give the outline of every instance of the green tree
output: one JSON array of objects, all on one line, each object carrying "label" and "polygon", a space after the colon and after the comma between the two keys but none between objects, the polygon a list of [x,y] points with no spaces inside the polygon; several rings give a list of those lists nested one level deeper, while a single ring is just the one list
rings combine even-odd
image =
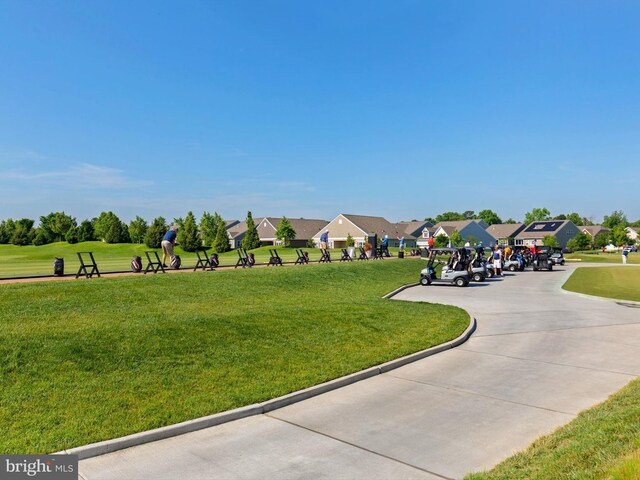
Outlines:
[{"label": "green tree", "polygon": [[15,227],[11,239],[11,243],[20,246],[30,245],[35,237],[35,230],[33,227],[35,220],[23,218],[15,222]]},{"label": "green tree", "polygon": [[557,247],[560,245],[554,235],[548,235],[544,237],[543,236],[542,241],[544,246]]},{"label": "green tree", "polygon": [[453,231],[450,237],[452,245],[455,246],[462,246],[463,242],[463,239],[458,230],[453,230]]},{"label": "green tree", "polygon": [[449,238],[448,236],[444,234],[440,234],[434,238],[434,247],[438,247],[439,248],[448,246],[449,242]]},{"label": "green tree", "polygon": [[476,218],[480,219],[489,225],[497,224],[501,224],[503,222],[498,215],[493,211],[489,209],[486,209],[479,212]]},{"label": "green tree", "polygon": [[435,219],[431,217],[425,217],[424,221],[427,222],[432,223],[430,224],[435,225],[437,223],[436,219]]},{"label": "green tree", "polygon": [[62,212],[52,212],[47,215],[40,217],[40,228],[44,230],[50,237],[54,241],[63,241],[67,232],[70,229],[77,226],[76,219],[73,217]]},{"label": "green tree", "polygon": [[220,221],[218,225],[218,229],[213,245],[213,250],[217,253],[223,253],[231,250],[231,247],[229,238],[225,223]]},{"label": "green tree", "polygon": [[567,248],[573,252],[581,250],[585,250],[589,248],[592,240],[590,235],[586,233],[582,232],[567,242]]},{"label": "green tree", "polygon": [[147,230],[144,241],[146,245],[150,248],[160,248],[162,240],[168,229],[168,227],[165,218],[160,216],[155,219]]},{"label": "green tree", "polygon": [[567,220],[567,216],[564,214],[559,214],[554,217],[554,220]]},{"label": "green tree", "polygon": [[626,245],[632,243],[627,234],[626,227],[622,224],[618,224],[612,228],[610,235],[611,235],[611,240],[613,244],[617,246]]},{"label": "green tree", "polygon": [[469,210],[464,212],[462,214],[465,220],[466,218],[467,220],[476,218],[475,213],[474,211]]},{"label": "green tree", "polygon": [[609,242],[609,234],[606,232],[600,232],[593,240],[593,244],[594,248],[596,248],[600,249],[606,246]]},{"label": "green tree", "polygon": [[275,233],[277,241],[283,241],[285,246],[289,246],[292,240],[294,240],[296,236],[296,232],[290,222],[287,218],[283,216],[279,223]]},{"label": "green tree", "polygon": [[254,249],[260,247],[261,245],[260,239],[258,234],[256,225],[253,219],[251,212],[249,210],[246,221],[247,227],[247,232],[245,236],[242,241],[242,247],[247,250]]},{"label": "green tree", "polygon": [[90,220],[84,219],[81,223],[77,229],[78,242],[82,242],[91,241],[95,240],[95,237],[93,224]]},{"label": "green tree", "polygon": [[132,242],[135,243],[141,244],[144,240],[148,226],[146,221],[140,216],[136,216],[134,220],[131,221],[128,227],[128,231]]},{"label": "green tree", "polygon": [[472,235],[469,235],[469,236],[465,238],[465,243],[468,242],[471,246],[478,245],[480,242],[478,238]]},{"label": "green tree", "polygon": [[583,222],[583,217],[581,217],[578,213],[574,212],[570,214],[568,214],[566,219],[571,221],[572,222],[577,226],[585,225]]},{"label": "green tree", "polygon": [[621,211],[616,211],[612,212],[609,216],[605,215],[602,225],[606,228],[613,230],[616,226],[620,225],[624,227],[628,226],[628,221],[626,216],[623,211],[619,210]]},{"label": "green tree", "polygon": [[456,221],[465,220],[465,216],[458,212],[449,211],[451,212],[446,212],[439,214],[436,218],[436,223],[448,221]]},{"label": "green tree", "polygon": [[551,216],[550,211],[546,208],[533,208],[531,212],[527,212],[525,215],[524,223],[528,225],[534,222],[550,220]]},{"label": "green tree", "polygon": [[122,243],[130,243],[130,238],[128,229],[125,223],[120,220],[117,216],[113,215],[106,224],[106,230],[104,234],[103,240],[107,243],[111,244]]},{"label": "green tree", "polygon": [[517,221],[510,217],[502,223],[506,224],[515,224],[520,222],[517,222]]},{"label": "green tree", "polygon": [[35,236],[33,240],[33,245],[37,246],[41,246],[50,243],[50,240],[48,236],[43,230],[39,229],[38,229]]},{"label": "green tree", "polygon": [[117,239],[121,239],[122,235],[120,231],[122,222],[120,220],[113,212],[109,211],[110,212],[102,212],[94,222],[94,232],[97,239],[107,241],[107,243],[119,243],[119,241],[113,242],[108,242],[106,239],[108,231],[111,231],[110,239],[113,239],[115,234]]},{"label": "green tree", "polygon": [[178,231],[178,235],[177,239],[183,250],[189,252],[194,252],[202,246],[201,238],[197,228],[197,223],[194,214],[190,211],[189,211]]},{"label": "green tree", "polygon": [[221,222],[224,223],[224,221],[220,215],[216,212],[212,215],[205,211],[202,216],[200,222],[199,226],[200,232],[204,245],[209,246],[213,245],[217,233],[218,227]]},{"label": "green tree", "polygon": [[0,223],[0,244],[7,244],[11,243],[11,239],[12,239],[15,227],[15,223],[13,219],[9,218],[9,219],[5,220]]},{"label": "green tree", "polygon": [[66,232],[65,236],[65,240],[70,244],[74,244],[78,243],[78,238],[77,229],[76,227],[72,227]]}]

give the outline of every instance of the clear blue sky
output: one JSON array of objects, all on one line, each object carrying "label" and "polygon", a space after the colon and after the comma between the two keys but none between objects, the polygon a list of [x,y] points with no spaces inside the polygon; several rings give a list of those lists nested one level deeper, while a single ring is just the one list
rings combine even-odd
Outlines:
[{"label": "clear blue sky", "polygon": [[520,219],[534,207],[548,207],[553,214],[576,212],[599,221],[613,210],[623,209],[631,221],[640,218],[640,3],[616,1],[364,1],[64,1],[0,0],[0,218],[31,217],[62,209],[80,220],[110,209],[128,221],[138,213],[149,221],[158,214],[170,219],[192,210],[199,217],[204,210],[243,220],[248,209],[256,216],[281,216],[331,219],[340,212],[384,216],[393,221],[431,216],[446,211],[494,209],[501,217]]}]

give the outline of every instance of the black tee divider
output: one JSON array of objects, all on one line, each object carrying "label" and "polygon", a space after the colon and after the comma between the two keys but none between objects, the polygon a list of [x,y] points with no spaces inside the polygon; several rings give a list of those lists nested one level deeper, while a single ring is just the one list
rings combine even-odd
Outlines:
[{"label": "black tee divider", "polygon": [[214,267],[212,264],[210,256],[208,254],[206,248],[201,250],[196,250],[197,262],[193,270],[194,271],[201,267],[204,272],[207,268],[213,271]]},{"label": "black tee divider", "polygon": [[[154,273],[158,273],[158,271],[162,270],[162,273],[166,273],[163,265],[157,251],[144,251],[148,261],[148,264],[144,272],[144,274],[148,273],[150,270]],[[152,253],[156,257],[152,259]]]},{"label": "black tee divider", "polygon": [[[100,274],[94,257],[92,252],[76,252],[80,263],[80,267],[75,277],[77,279],[81,275],[85,275],[86,278],[91,278],[95,274],[100,278]],[[83,255],[89,255],[89,260],[85,261],[87,259]]]}]

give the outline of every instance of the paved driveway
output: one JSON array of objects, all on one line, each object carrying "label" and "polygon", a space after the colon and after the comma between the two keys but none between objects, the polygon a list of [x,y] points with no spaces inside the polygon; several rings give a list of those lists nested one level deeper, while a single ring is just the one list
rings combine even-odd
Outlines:
[{"label": "paved driveway", "polygon": [[334,479],[461,478],[466,473],[489,468],[537,438],[572,420],[577,413],[605,399],[640,374],[640,309],[563,292],[560,288],[574,267],[568,266],[549,272],[522,272],[465,288],[438,286],[410,288],[396,296],[396,300],[436,302],[461,306],[478,319],[478,329],[471,339],[460,347],[361,382],[270,413],[81,461],[79,470],[85,480],[112,479],[273,479],[322,478]]}]

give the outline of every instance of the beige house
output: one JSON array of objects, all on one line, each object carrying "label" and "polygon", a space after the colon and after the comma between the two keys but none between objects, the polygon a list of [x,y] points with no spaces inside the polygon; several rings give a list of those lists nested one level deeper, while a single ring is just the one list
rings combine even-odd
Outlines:
[{"label": "beige house", "polygon": [[610,230],[600,225],[594,225],[592,226],[580,226],[578,227],[581,232],[590,235],[592,239],[593,238],[602,233],[608,233],[611,231]]},{"label": "beige house", "polygon": [[[370,236],[377,235],[378,239],[382,239],[385,234],[389,236],[391,246],[397,245],[398,242],[397,237],[405,236],[405,241],[412,240],[414,243],[416,239],[406,234],[406,230],[407,226],[403,223],[399,224],[393,224],[382,217],[367,216],[346,214],[339,214],[338,216],[318,231],[313,237],[314,242],[319,248],[320,242],[320,237],[324,231],[328,231],[329,248],[345,248],[347,239],[349,235],[353,238],[356,247],[364,246],[367,242]],[[408,242],[406,246],[410,246]]]},{"label": "beige house", "polygon": [[515,238],[525,227],[525,223],[516,223],[514,224],[496,224],[490,225],[485,229],[490,235],[496,239],[499,245],[514,245]]},{"label": "beige house", "polygon": [[632,227],[628,226],[630,227],[626,227],[626,230],[627,236],[632,242],[637,243],[638,243],[638,239],[640,232],[640,228],[638,227]]},{"label": "beige house", "polygon": [[[289,218],[288,219],[296,233],[295,239],[291,241],[291,247],[306,247],[309,240],[312,239],[313,235],[328,224],[327,220],[315,219],[305,219],[301,218],[297,219]],[[272,245],[282,245],[283,242],[276,238],[276,231],[282,218],[272,217],[265,217],[256,223],[258,234],[261,242],[263,246]]]},{"label": "beige house", "polygon": [[566,247],[568,241],[580,233],[578,227],[569,220],[554,220],[548,221],[533,222],[529,225],[515,237],[515,245],[520,245],[529,246],[536,245],[540,246],[544,237],[549,236],[553,236],[562,248]]}]

